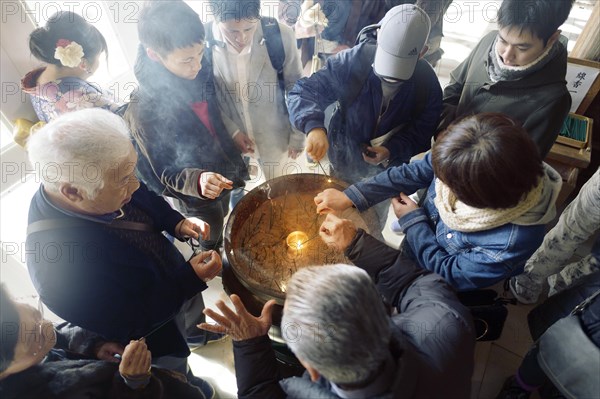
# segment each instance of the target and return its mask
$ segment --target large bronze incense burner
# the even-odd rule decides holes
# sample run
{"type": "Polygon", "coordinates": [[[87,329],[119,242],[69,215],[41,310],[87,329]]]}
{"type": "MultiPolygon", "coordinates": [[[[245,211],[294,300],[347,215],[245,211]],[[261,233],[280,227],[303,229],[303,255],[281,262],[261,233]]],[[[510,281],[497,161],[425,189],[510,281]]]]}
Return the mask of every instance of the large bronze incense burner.
{"type": "MultiPolygon", "coordinates": [[[[349,185],[337,179],[319,174],[294,174],[273,179],[255,188],[241,200],[232,212],[225,228],[224,238],[225,252],[230,264],[230,270],[224,270],[224,282],[226,291],[240,295],[251,311],[256,314],[267,300],[275,299],[281,306],[284,302],[287,283],[294,272],[305,266],[341,263],[350,263],[340,251],[328,248],[318,235],[319,229],[326,215],[318,215],[313,199],[316,194],[327,188],[344,189],[349,185]],[[245,298],[249,292],[255,298],[245,298]]],[[[339,216],[352,220],[357,226],[369,232],[374,231],[377,219],[373,210],[359,214],[355,209],[349,209],[339,216]]]]}

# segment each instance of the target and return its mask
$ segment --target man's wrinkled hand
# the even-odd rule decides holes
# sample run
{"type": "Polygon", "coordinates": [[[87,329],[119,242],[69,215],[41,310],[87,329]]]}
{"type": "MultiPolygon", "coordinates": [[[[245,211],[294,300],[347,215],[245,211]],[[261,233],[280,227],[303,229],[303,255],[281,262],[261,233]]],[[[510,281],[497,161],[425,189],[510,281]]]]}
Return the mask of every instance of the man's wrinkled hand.
{"type": "Polygon", "coordinates": [[[222,261],[220,256],[214,249],[209,251],[202,251],[197,255],[191,258],[189,262],[196,274],[202,281],[207,282],[211,280],[219,274],[222,268],[222,261]]]}
{"type": "Polygon", "coordinates": [[[233,188],[233,182],[221,175],[217,173],[213,172],[203,172],[200,177],[200,194],[205,197],[210,199],[214,199],[218,197],[224,189],[229,190],[233,188]]]}
{"type": "Polygon", "coordinates": [[[330,247],[342,252],[346,250],[356,235],[357,229],[353,222],[347,219],[342,219],[332,214],[328,214],[325,220],[320,227],[319,234],[322,240],[330,247]]]}
{"type": "Polygon", "coordinates": [[[207,240],[209,236],[210,232],[210,226],[205,222],[195,217],[183,219],[176,225],[175,229],[175,233],[178,238],[183,239],[189,238],[193,238],[197,240],[207,240]]]}
{"type": "Polygon", "coordinates": [[[327,189],[322,192],[318,193],[314,200],[317,207],[317,213],[321,214],[324,213],[329,213],[338,211],[342,211],[349,208],[353,206],[353,204],[347,196],[342,192],[338,190],[334,189],[327,189]]]}
{"type": "Polygon", "coordinates": [[[104,342],[100,344],[95,348],[95,355],[97,359],[112,362],[119,362],[119,359],[114,355],[123,355],[124,348],[121,344],[114,342],[104,342]]]}
{"type": "Polygon", "coordinates": [[[142,378],[149,375],[151,364],[151,354],[147,347],[144,339],[137,341],[133,340],[125,347],[119,367],[120,374],[126,378],[135,379],[142,378]]]}
{"type": "Polygon", "coordinates": [[[255,317],[247,311],[238,295],[232,294],[230,298],[235,309],[235,311],[228,307],[224,302],[220,300],[216,302],[216,306],[222,312],[220,314],[208,308],[204,309],[204,314],[214,320],[217,324],[202,323],[198,325],[199,328],[216,333],[221,333],[230,335],[234,341],[238,341],[245,340],[261,336],[266,335],[272,323],[272,316],[274,305],[277,303],[273,300],[269,300],[263,307],[260,317],[255,317]]]}

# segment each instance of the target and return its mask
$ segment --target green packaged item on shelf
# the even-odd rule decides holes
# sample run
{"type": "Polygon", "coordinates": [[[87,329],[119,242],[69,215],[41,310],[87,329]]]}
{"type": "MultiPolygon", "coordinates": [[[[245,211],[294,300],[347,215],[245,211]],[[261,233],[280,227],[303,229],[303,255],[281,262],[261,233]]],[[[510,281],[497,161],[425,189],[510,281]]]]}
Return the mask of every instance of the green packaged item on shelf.
{"type": "Polygon", "coordinates": [[[570,114],[565,120],[561,128],[560,135],[561,136],[565,137],[585,143],[587,140],[587,120],[574,117],[570,114]]]}

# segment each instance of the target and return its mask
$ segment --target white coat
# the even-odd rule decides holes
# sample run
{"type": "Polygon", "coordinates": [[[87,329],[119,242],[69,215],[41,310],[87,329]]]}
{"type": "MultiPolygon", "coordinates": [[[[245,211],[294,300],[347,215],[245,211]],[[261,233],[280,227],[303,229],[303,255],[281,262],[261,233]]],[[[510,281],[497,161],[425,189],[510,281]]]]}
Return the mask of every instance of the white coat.
{"type": "MultiPolygon", "coordinates": [[[[280,89],[276,71],[272,66],[263,36],[262,26],[259,22],[251,47],[246,87],[240,87],[240,80],[236,64],[229,57],[234,57],[225,46],[213,46],[213,71],[218,100],[224,123],[229,133],[233,136],[238,130],[248,134],[244,112],[244,100],[247,100],[249,119],[252,129],[252,134],[260,157],[262,169],[268,179],[286,174],[286,156],[289,146],[302,150],[304,143],[304,135],[291,127],[283,93],[280,89]]],[[[284,73],[286,93],[303,74],[293,31],[287,26],[279,24],[285,53],[284,73]]],[[[218,26],[212,23],[213,35],[216,42],[224,43],[225,41],[218,26]]]]}

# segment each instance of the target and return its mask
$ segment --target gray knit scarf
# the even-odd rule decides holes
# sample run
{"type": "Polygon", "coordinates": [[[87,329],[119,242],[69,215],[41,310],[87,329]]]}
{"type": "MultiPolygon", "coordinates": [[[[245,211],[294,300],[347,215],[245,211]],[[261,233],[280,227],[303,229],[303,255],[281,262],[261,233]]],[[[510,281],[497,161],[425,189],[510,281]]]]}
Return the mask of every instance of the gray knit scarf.
{"type": "Polygon", "coordinates": [[[558,39],[553,45],[549,47],[536,59],[527,65],[519,66],[506,66],[501,60],[499,55],[496,50],[496,45],[498,38],[497,36],[490,49],[488,56],[488,62],[487,71],[492,82],[505,81],[514,81],[522,78],[543,68],[548,62],[554,58],[559,51],[561,45],[558,39]]]}

